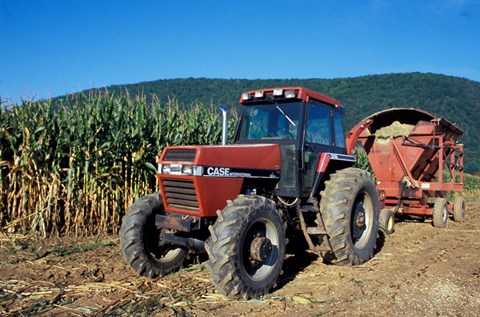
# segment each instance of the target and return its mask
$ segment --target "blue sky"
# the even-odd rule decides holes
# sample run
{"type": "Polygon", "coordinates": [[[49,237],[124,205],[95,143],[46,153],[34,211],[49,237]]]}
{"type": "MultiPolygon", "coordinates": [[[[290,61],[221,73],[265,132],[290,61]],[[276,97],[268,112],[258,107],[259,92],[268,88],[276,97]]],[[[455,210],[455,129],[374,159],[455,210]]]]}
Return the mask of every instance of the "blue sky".
{"type": "Polygon", "coordinates": [[[133,1],[113,0],[0,0],[0,95],[3,100],[38,99],[52,97],[85,89],[160,79],[193,77],[265,79],[270,78],[328,78],[351,77],[374,74],[421,71],[457,76],[480,81],[480,0],[299,0],[295,1],[279,0],[234,1],[220,0],[133,1]]]}

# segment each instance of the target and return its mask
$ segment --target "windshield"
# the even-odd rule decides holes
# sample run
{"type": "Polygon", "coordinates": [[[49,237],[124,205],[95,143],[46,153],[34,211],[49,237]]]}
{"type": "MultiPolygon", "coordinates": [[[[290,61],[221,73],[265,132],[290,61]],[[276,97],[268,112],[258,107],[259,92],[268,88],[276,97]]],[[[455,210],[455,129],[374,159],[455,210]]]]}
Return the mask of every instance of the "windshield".
{"type": "Polygon", "coordinates": [[[292,140],[296,139],[298,131],[298,123],[300,116],[301,106],[301,102],[295,102],[293,103],[280,103],[246,106],[245,112],[241,127],[240,140],[292,140]]]}

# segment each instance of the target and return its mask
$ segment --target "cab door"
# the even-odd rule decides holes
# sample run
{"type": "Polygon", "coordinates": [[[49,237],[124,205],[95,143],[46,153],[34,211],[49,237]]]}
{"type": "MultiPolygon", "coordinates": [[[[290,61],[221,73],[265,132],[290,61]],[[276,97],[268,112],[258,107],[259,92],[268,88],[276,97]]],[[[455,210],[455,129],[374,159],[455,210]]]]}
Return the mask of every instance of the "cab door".
{"type": "Polygon", "coordinates": [[[303,171],[303,179],[302,184],[303,190],[303,196],[308,196],[311,192],[315,176],[320,153],[338,153],[342,154],[346,153],[344,131],[341,116],[341,108],[336,108],[330,105],[315,101],[310,101],[307,106],[306,117],[306,124],[304,136],[303,171]]]}
{"type": "Polygon", "coordinates": [[[305,105],[303,101],[292,101],[288,100],[288,102],[268,102],[246,106],[243,111],[235,139],[235,143],[240,144],[275,143],[280,145],[281,163],[281,171],[280,180],[275,190],[276,195],[284,197],[298,197],[301,190],[301,178],[299,167],[303,160],[300,154],[299,136],[304,130],[302,126],[304,115],[304,110],[305,105]]]}

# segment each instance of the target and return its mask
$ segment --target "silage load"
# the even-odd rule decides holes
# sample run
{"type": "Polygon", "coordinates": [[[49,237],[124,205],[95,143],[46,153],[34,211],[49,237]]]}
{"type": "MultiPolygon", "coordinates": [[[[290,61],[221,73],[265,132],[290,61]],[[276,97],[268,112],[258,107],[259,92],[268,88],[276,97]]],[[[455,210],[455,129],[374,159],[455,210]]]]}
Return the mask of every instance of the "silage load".
{"type": "Polygon", "coordinates": [[[401,136],[408,136],[413,129],[416,126],[407,124],[403,124],[398,121],[394,121],[390,126],[387,126],[379,129],[375,132],[375,136],[378,138],[383,139],[387,139],[396,137],[401,136]]]}

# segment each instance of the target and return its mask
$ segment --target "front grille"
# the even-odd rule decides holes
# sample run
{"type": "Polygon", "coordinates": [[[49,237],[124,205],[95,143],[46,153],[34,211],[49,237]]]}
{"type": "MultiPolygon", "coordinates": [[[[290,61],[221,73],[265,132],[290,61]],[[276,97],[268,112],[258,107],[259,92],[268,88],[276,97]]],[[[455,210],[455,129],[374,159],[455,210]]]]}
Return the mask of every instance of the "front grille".
{"type": "Polygon", "coordinates": [[[165,161],[175,161],[192,162],[194,161],[196,153],[196,149],[168,149],[166,154],[164,158],[165,161]]]}
{"type": "Polygon", "coordinates": [[[199,206],[194,184],[192,180],[184,180],[172,179],[170,180],[163,180],[162,184],[164,189],[164,194],[166,198],[166,205],[170,208],[181,210],[192,211],[199,211],[199,206]]]}

